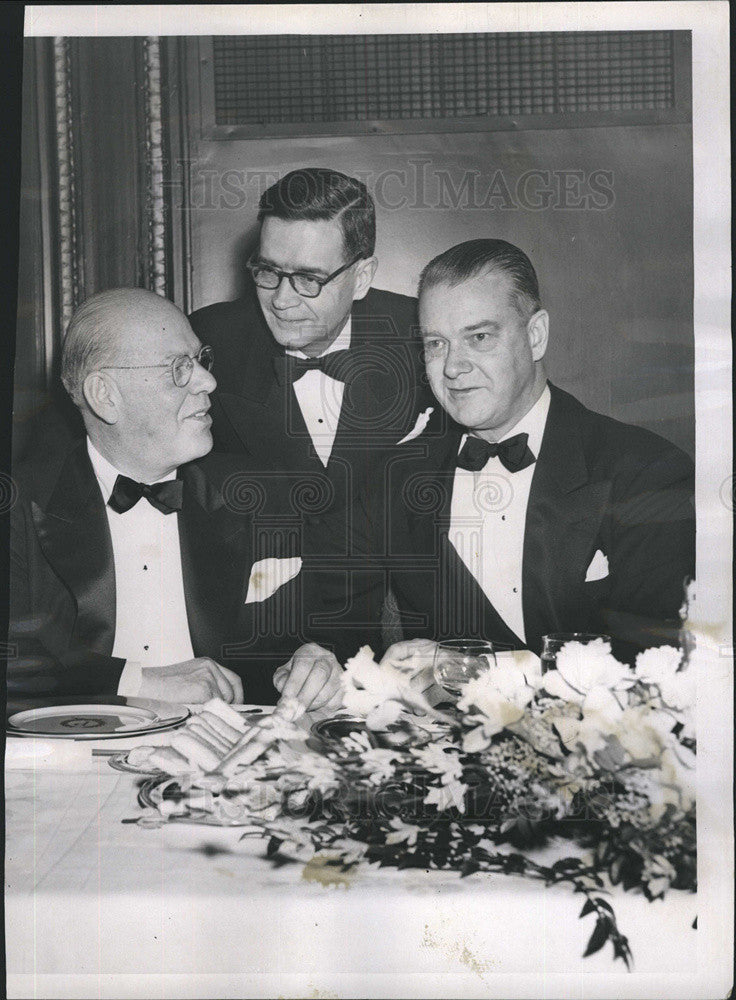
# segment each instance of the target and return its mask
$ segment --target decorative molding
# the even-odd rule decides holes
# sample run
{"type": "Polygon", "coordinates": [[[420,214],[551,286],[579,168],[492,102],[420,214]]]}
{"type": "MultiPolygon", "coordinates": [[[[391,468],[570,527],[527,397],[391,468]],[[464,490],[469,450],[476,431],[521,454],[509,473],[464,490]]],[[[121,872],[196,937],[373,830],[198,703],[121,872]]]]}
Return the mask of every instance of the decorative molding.
{"type": "Polygon", "coordinates": [[[160,41],[158,37],[145,37],[143,43],[145,74],[145,102],[144,106],[147,191],[146,196],[147,224],[146,273],[145,278],[147,287],[161,295],[167,295],[166,215],[165,210],[164,183],[161,65],[160,41]]]}
{"type": "Polygon", "coordinates": [[[73,101],[70,39],[56,36],[53,40],[53,68],[55,125],[58,181],[59,269],[62,336],[79,301],[81,287],[83,283],[83,263],[79,244],[77,192],[75,178],[74,110],[73,101]]]}

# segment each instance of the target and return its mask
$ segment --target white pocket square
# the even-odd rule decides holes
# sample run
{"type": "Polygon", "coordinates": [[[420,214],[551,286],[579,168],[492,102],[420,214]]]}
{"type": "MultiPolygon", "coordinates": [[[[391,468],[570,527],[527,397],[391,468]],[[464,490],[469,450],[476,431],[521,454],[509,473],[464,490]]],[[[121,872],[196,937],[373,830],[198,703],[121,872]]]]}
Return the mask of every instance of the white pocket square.
{"type": "Polygon", "coordinates": [[[591,582],[603,579],[609,575],[609,565],[607,557],[601,550],[597,550],[587,570],[585,582],[591,582]]]}
{"type": "Polygon", "coordinates": [[[418,415],[414,428],[410,432],[397,443],[399,445],[407,442],[417,437],[423,432],[427,425],[431,415],[434,411],[434,407],[430,406],[418,415]]]}
{"type": "Polygon", "coordinates": [[[290,558],[268,558],[257,562],[252,566],[245,604],[261,602],[273,595],[278,589],[296,576],[301,570],[302,560],[299,556],[290,558]]]}

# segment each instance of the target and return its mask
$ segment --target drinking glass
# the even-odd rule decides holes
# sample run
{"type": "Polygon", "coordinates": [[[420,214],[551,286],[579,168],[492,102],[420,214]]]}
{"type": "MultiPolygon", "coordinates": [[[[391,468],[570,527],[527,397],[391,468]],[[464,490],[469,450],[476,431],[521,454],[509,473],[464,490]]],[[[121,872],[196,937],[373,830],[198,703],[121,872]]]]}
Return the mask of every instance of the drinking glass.
{"type": "Polygon", "coordinates": [[[461,696],[464,685],[469,681],[476,678],[489,671],[497,664],[492,642],[482,640],[473,640],[455,639],[442,641],[437,644],[434,655],[433,670],[435,682],[452,695],[461,696]]]}
{"type": "Polygon", "coordinates": [[[557,653],[566,643],[575,642],[586,645],[596,640],[602,640],[610,643],[610,635],[579,632],[571,633],[555,633],[543,636],[543,647],[541,657],[541,664],[542,672],[555,669],[557,653]]]}

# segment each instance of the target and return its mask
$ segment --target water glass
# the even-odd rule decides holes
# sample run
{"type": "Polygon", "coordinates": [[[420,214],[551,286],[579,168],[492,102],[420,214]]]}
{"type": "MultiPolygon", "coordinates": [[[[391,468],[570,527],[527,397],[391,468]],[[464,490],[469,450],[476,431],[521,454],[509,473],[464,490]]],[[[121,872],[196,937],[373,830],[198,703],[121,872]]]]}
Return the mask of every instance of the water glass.
{"type": "Polygon", "coordinates": [[[433,671],[435,682],[445,690],[456,696],[461,696],[464,685],[469,681],[489,672],[497,664],[493,645],[490,641],[454,639],[437,643],[434,656],[433,671]]]}
{"type": "Polygon", "coordinates": [[[557,654],[567,642],[576,642],[586,645],[596,640],[600,640],[611,643],[610,636],[603,634],[599,634],[579,632],[555,633],[543,636],[543,647],[541,657],[541,664],[542,672],[555,669],[557,654]]]}

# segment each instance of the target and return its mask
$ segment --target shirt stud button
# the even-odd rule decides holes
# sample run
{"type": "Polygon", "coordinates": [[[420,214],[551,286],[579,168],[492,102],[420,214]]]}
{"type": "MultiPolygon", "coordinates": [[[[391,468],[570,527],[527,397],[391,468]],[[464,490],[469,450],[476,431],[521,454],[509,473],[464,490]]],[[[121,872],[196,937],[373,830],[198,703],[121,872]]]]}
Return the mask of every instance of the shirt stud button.
{"type": "Polygon", "coordinates": [[[143,568],[144,571],[148,569],[147,565],[144,565],[143,568]]]}
{"type": "Polygon", "coordinates": [[[501,518],[504,522],[506,520],[506,516],[504,513],[501,517],[501,518]]]}
{"type": "Polygon", "coordinates": [[[143,649],[147,651],[149,649],[149,645],[144,645],[143,649]]]}
{"type": "Polygon", "coordinates": [[[515,594],[518,593],[518,589],[517,587],[513,587],[513,591],[515,594]]]}
{"type": "Polygon", "coordinates": [[[325,423],[324,422],[323,418],[318,418],[318,423],[323,424],[321,423],[325,423]]]}

